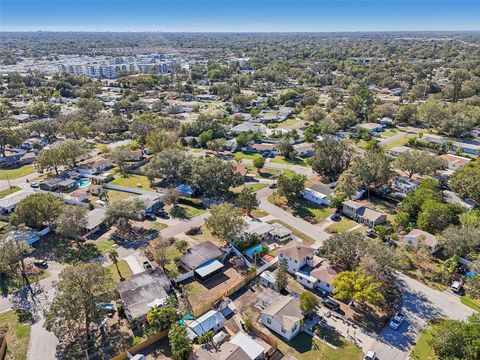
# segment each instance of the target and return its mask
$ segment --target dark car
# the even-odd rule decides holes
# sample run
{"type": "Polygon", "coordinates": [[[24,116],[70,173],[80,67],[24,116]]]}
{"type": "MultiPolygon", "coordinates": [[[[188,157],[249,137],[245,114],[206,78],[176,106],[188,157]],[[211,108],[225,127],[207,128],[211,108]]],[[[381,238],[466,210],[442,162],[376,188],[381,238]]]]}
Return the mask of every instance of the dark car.
{"type": "Polygon", "coordinates": [[[328,298],[324,298],[322,301],[322,304],[326,307],[334,311],[339,311],[340,309],[340,304],[332,299],[328,298]]]}
{"type": "Polygon", "coordinates": [[[47,261],[45,260],[35,260],[34,263],[35,266],[40,267],[47,267],[47,261]]]}
{"type": "Polygon", "coordinates": [[[271,189],[275,189],[277,187],[276,183],[273,183],[269,185],[270,190],[271,189]]]}
{"type": "Polygon", "coordinates": [[[330,219],[334,221],[339,221],[341,220],[341,216],[337,213],[333,213],[335,214],[331,215],[330,219]]]}
{"type": "Polygon", "coordinates": [[[158,210],[153,213],[160,218],[165,219],[169,219],[169,217],[168,213],[164,210],[158,210]]]}
{"type": "Polygon", "coordinates": [[[151,263],[148,260],[143,262],[143,266],[145,270],[153,270],[153,267],[151,263]]]}
{"type": "Polygon", "coordinates": [[[152,213],[146,213],[145,215],[145,219],[149,220],[154,221],[156,220],[156,216],[152,213]]]}

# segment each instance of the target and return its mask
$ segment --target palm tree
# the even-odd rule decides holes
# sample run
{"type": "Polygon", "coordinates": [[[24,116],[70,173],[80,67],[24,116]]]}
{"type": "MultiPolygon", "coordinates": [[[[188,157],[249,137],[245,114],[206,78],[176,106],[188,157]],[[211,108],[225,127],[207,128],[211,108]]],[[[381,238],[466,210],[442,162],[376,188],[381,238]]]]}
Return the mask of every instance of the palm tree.
{"type": "Polygon", "coordinates": [[[107,202],[109,201],[109,197],[108,190],[102,187],[99,191],[98,195],[99,199],[104,201],[107,202]]]}
{"type": "Polygon", "coordinates": [[[118,264],[118,253],[115,249],[111,249],[109,252],[109,257],[110,259],[115,265],[120,278],[120,281],[124,281],[125,280],[122,275],[119,269],[118,264]]]}

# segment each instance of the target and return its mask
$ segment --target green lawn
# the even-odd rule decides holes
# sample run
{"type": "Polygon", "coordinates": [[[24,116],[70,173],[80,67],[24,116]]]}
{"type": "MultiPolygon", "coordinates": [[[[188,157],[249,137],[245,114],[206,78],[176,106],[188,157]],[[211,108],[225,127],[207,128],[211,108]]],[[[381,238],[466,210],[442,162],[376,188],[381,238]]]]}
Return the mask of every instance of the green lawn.
{"type": "Polygon", "coordinates": [[[330,225],[326,228],[326,231],[332,233],[338,233],[345,232],[354,227],[358,225],[358,223],[354,221],[349,219],[343,218],[343,219],[330,225]]]}
{"type": "Polygon", "coordinates": [[[155,190],[154,188],[150,186],[150,183],[147,177],[142,175],[132,174],[127,174],[127,177],[123,177],[117,173],[116,178],[109,184],[123,186],[133,188],[139,188],[152,191],[156,191],[155,190]],[[137,186],[137,184],[140,184],[141,186],[137,186]]]}
{"type": "Polygon", "coordinates": [[[9,311],[4,313],[0,314],[0,324],[8,327],[6,334],[7,343],[8,349],[6,358],[12,360],[26,360],[30,335],[31,326],[27,324],[23,324],[19,319],[18,314],[14,311],[9,311]]]}
{"type": "Polygon", "coordinates": [[[331,347],[303,332],[300,332],[293,340],[288,342],[277,336],[276,339],[278,342],[278,349],[286,355],[290,355],[300,360],[335,359],[336,360],[359,360],[363,358],[363,354],[361,350],[352,343],[341,337],[339,339],[340,345],[336,351],[331,347]]]}
{"type": "Polygon", "coordinates": [[[380,132],[380,133],[382,137],[386,138],[396,135],[396,131],[388,130],[390,131],[386,131],[380,132]]]}
{"type": "MultiPolygon", "coordinates": [[[[118,263],[118,268],[123,278],[127,280],[128,279],[133,275],[132,271],[128,264],[125,260],[120,260],[118,263]]],[[[105,267],[111,272],[113,279],[115,283],[119,283],[120,281],[120,277],[119,275],[115,264],[112,264],[105,267]]]]}
{"type": "Polygon", "coordinates": [[[155,221],[152,225],[152,229],[157,230],[162,230],[168,227],[168,225],[164,223],[157,221],[155,221]]]}
{"type": "Polygon", "coordinates": [[[407,143],[409,138],[413,138],[417,136],[413,134],[407,134],[402,138],[398,139],[391,142],[385,146],[385,149],[388,150],[398,146],[402,146],[406,144],[407,143]]]}
{"type": "Polygon", "coordinates": [[[261,155],[257,154],[250,154],[242,152],[236,152],[234,156],[234,158],[236,161],[240,161],[244,159],[248,159],[253,160],[256,158],[261,157],[261,155]]]}
{"type": "Polygon", "coordinates": [[[268,201],[278,206],[286,205],[286,210],[296,216],[299,216],[303,218],[311,218],[318,222],[322,221],[334,213],[335,210],[303,199],[299,199],[292,205],[287,205],[286,200],[283,198],[273,194],[268,197],[268,201]]]}
{"type": "Polygon", "coordinates": [[[114,249],[113,244],[116,243],[112,240],[107,238],[98,238],[100,239],[96,240],[93,242],[96,246],[99,252],[103,254],[107,254],[112,250],[114,249]]]}
{"type": "Polygon", "coordinates": [[[359,140],[356,144],[357,147],[363,149],[365,149],[368,143],[366,140],[359,140]]]}
{"type": "Polygon", "coordinates": [[[181,256],[181,254],[174,245],[173,245],[168,248],[167,252],[167,256],[169,260],[169,263],[167,263],[166,268],[167,271],[175,273],[181,273],[180,269],[177,266],[174,260],[179,257],[181,256]]]}
{"type": "Polygon", "coordinates": [[[278,123],[277,122],[278,127],[287,126],[291,126],[296,124],[301,120],[293,118],[292,119],[288,119],[282,122],[278,123]]]}
{"type": "Polygon", "coordinates": [[[307,166],[306,160],[296,157],[292,159],[286,159],[285,157],[281,156],[277,156],[271,159],[270,158],[270,162],[275,163],[287,164],[294,165],[307,166]]]}
{"type": "Polygon", "coordinates": [[[2,198],[6,196],[16,192],[20,190],[21,190],[21,188],[17,186],[16,186],[9,189],[7,189],[0,191],[0,198],[2,198]]]}
{"type": "Polygon", "coordinates": [[[255,192],[260,190],[268,186],[268,184],[262,183],[257,183],[255,184],[247,184],[246,187],[251,189],[255,192]]]}
{"type": "MultiPolygon", "coordinates": [[[[120,191],[114,190],[108,190],[109,202],[111,203],[120,201],[125,199],[129,197],[133,197],[138,195],[136,194],[120,191]]],[[[94,200],[98,200],[98,196],[97,198],[96,196],[94,200]]]]}
{"type": "Polygon", "coordinates": [[[3,180],[20,178],[33,173],[37,170],[31,165],[25,165],[20,167],[6,170],[0,170],[0,180],[3,180]]]}
{"type": "Polygon", "coordinates": [[[264,168],[260,170],[262,171],[256,173],[255,177],[261,179],[261,178],[265,179],[269,179],[281,173],[281,170],[271,169],[264,168]]]}
{"type": "Polygon", "coordinates": [[[459,297],[461,301],[464,305],[468,306],[478,312],[480,312],[480,299],[475,299],[468,295],[467,295],[459,297]]]}
{"type": "Polygon", "coordinates": [[[262,209],[256,208],[252,210],[251,215],[254,217],[259,218],[264,217],[270,215],[262,209]]]}
{"type": "Polygon", "coordinates": [[[438,357],[434,353],[433,349],[430,345],[430,341],[432,340],[432,331],[430,327],[426,327],[422,332],[418,338],[415,345],[412,350],[410,355],[412,359],[421,360],[438,360],[438,357]]]}
{"type": "Polygon", "coordinates": [[[288,178],[290,178],[297,174],[295,171],[288,169],[283,169],[283,175],[288,178]]]}
{"type": "Polygon", "coordinates": [[[199,207],[194,207],[190,205],[182,204],[177,204],[176,206],[169,209],[167,211],[173,218],[188,219],[192,218],[201,214],[207,211],[208,210],[207,208],[199,207]]]}

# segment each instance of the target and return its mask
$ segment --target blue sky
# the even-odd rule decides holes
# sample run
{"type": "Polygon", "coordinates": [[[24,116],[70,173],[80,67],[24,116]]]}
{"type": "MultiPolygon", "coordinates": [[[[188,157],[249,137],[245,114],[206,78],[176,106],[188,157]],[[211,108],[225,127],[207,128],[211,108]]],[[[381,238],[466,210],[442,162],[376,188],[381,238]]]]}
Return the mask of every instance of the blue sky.
{"type": "Polygon", "coordinates": [[[321,31],[391,31],[414,30],[480,30],[480,0],[285,0],[199,0],[193,1],[171,0],[0,0],[0,30],[5,31],[32,31],[41,30],[64,31],[181,31],[190,32],[209,31],[268,32],[321,31]]]}

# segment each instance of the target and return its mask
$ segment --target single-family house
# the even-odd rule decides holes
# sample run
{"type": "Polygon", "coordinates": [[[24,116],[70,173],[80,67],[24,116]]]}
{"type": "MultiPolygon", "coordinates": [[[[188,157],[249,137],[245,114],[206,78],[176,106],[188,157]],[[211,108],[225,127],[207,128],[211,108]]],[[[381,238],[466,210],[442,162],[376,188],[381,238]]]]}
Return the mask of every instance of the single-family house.
{"type": "Polygon", "coordinates": [[[113,167],[113,163],[109,160],[105,159],[93,159],[95,160],[90,160],[82,163],[78,165],[77,170],[80,174],[85,175],[92,175],[100,173],[113,167]]]}
{"type": "Polygon", "coordinates": [[[370,133],[375,133],[382,132],[384,128],[385,127],[381,124],[377,123],[362,123],[358,125],[358,128],[361,128],[368,131],[370,133]]]}
{"type": "Polygon", "coordinates": [[[204,314],[200,317],[187,323],[187,333],[190,340],[192,341],[199,336],[204,334],[209,331],[213,331],[213,333],[219,332],[223,327],[225,320],[224,316],[220,312],[216,310],[210,310],[204,314]]]}
{"type": "Polygon", "coordinates": [[[472,160],[468,158],[455,155],[447,154],[443,154],[445,155],[440,155],[439,158],[444,161],[447,165],[448,170],[456,171],[462,168],[466,165],[472,160]]]}
{"type": "Polygon", "coordinates": [[[144,202],[146,206],[145,209],[145,213],[151,213],[161,208],[163,205],[164,194],[149,192],[151,193],[145,193],[140,195],[127,198],[128,199],[136,199],[140,200],[144,202]]]}
{"type": "MultiPolygon", "coordinates": [[[[64,181],[65,180],[57,176],[54,177],[50,177],[44,180],[39,183],[39,188],[42,190],[53,192],[58,190],[60,185],[58,185],[64,181]]],[[[70,184],[64,183],[64,185],[68,185],[70,184]]]]}
{"type": "Polygon", "coordinates": [[[399,156],[399,155],[407,152],[412,151],[412,149],[406,146],[397,146],[390,149],[386,150],[387,153],[393,156],[399,156]]]}
{"type": "Polygon", "coordinates": [[[275,274],[268,270],[265,270],[265,271],[261,273],[259,277],[259,284],[267,288],[274,289],[275,291],[276,285],[276,279],[275,274]]]}
{"type": "Polygon", "coordinates": [[[263,325],[285,338],[287,340],[293,339],[299,332],[301,328],[301,323],[303,319],[303,315],[300,309],[300,301],[292,297],[279,295],[274,300],[271,304],[261,311],[261,321],[263,325]]]}
{"type": "Polygon", "coordinates": [[[314,249],[308,246],[306,246],[296,241],[292,241],[278,251],[278,258],[279,262],[285,259],[287,262],[287,268],[288,272],[294,274],[301,268],[306,265],[313,266],[314,249]]]}
{"type": "Polygon", "coordinates": [[[295,155],[301,157],[310,157],[314,155],[315,153],[315,149],[312,143],[301,143],[293,145],[295,155]]]}
{"type": "Polygon", "coordinates": [[[311,186],[301,191],[303,198],[317,204],[328,206],[331,198],[333,196],[334,190],[333,188],[324,184],[319,183],[311,186]]]}
{"type": "Polygon", "coordinates": [[[392,186],[397,189],[405,193],[408,192],[415,190],[419,185],[419,182],[413,179],[406,177],[394,177],[392,180],[392,186]]]}
{"type": "Polygon", "coordinates": [[[88,212],[87,217],[87,223],[85,229],[86,232],[85,236],[87,236],[96,232],[100,230],[104,224],[105,223],[105,219],[106,209],[104,208],[96,208],[88,212]]]}
{"type": "Polygon", "coordinates": [[[362,204],[356,201],[352,200],[347,200],[342,203],[343,207],[342,210],[343,214],[353,219],[358,222],[363,224],[369,227],[373,227],[380,224],[384,224],[386,221],[386,215],[381,213],[377,211],[366,207],[362,204]]]}
{"type": "Polygon", "coordinates": [[[270,242],[275,242],[284,243],[292,239],[292,231],[281,224],[275,223],[270,224],[262,220],[248,217],[244,217],[247,227],[245,231],[248,234],[254,235],[258,237],[261,241],[270,242]]]}
{"type": "Polygon", "coordinates": [[[0,213],[6,215],[12,213],[19,202],[26,198],[34,193],[33,190],[29,189],[23,189],[16,192],[10,194],[0,199],[0,213]]]}
{"type": "Polygon", "coordinates": [[[443,198],[446,203],[455,204],[460,206],[464,208],[468,211],[470,211],[474,209],[476,204],[473,200],[466,200],[462,199],[459,195],[454,192],[448,190],[444,190],[443,193],[443,198]]]}
{"type": "Polygon", "coordinates": [[[247,353],[249,360],[260,360],[264,359],[266,350],[268,349],[261,345],[255,340],[244,332],[240,331],[234,336],[230,339],[229,343],[236,345],[242,349],[247,353]]]}
{"type": "Polygon", "coordinates": [[[318,289],[326,291],[330,293],[334,293],[334,287],[331,283],[337,274],[337,272],[331,265],[327,260],[323,260],[320,265],[315,268],[310,272],[310,276],[317,280],[316,281],[315,285],[318,289]]]}
{"type": "Polygon", "coordinates": [[[124,305],[125,313],[129,321],[136,319],[144,319],[151,308],[159,306],[167,301],[170,288],[170,281],[166,275],[159,269],[155,269],[154,271],[147,271],[132,275],[130,279],[120,282],[118,291],[124,305]]]}
{"type": "Polygon", "coordinates": [[[435,235],[427,232],[420,229],[414,229],[404,236],[404,243],[413,246],[418,246],[422,244],[427,246],[432,254],[439,250],[439,244],[438,240],[435,235]]]}
{"type": "Polygon", "coordinates": [[[250,146],[251,149],[256,152],[262,154],[268,153],[272,153],[276,154],[275,145],[276,144],[268,143],[256,143],[250,146]]]}
{"type": "Polygon", "coordinates": [[[209,241],[205,241],[192,247],[183,255],[179,258],[179,265],[187,271],[193,273],[199,280],[203,280],[213,276],[221,271],[223,267],[222,259],[224,255],[223,251],[216,245],[209,241]]]}
{"type": "Polygon", "coordinates": [[[388,126],[392,126],[393,124],[393,119],[390,117],[384,117],[379,120],[379,123],[385,127],[388,126]]]}
{"type": "Polygon", "coordinates": [[[260,125],[249,122],[245,122],[231,128],[230,131],[231,133],[236,134],[247,132],[252,132],[254,133],[261,132],[262,129],[260,125]]]}

